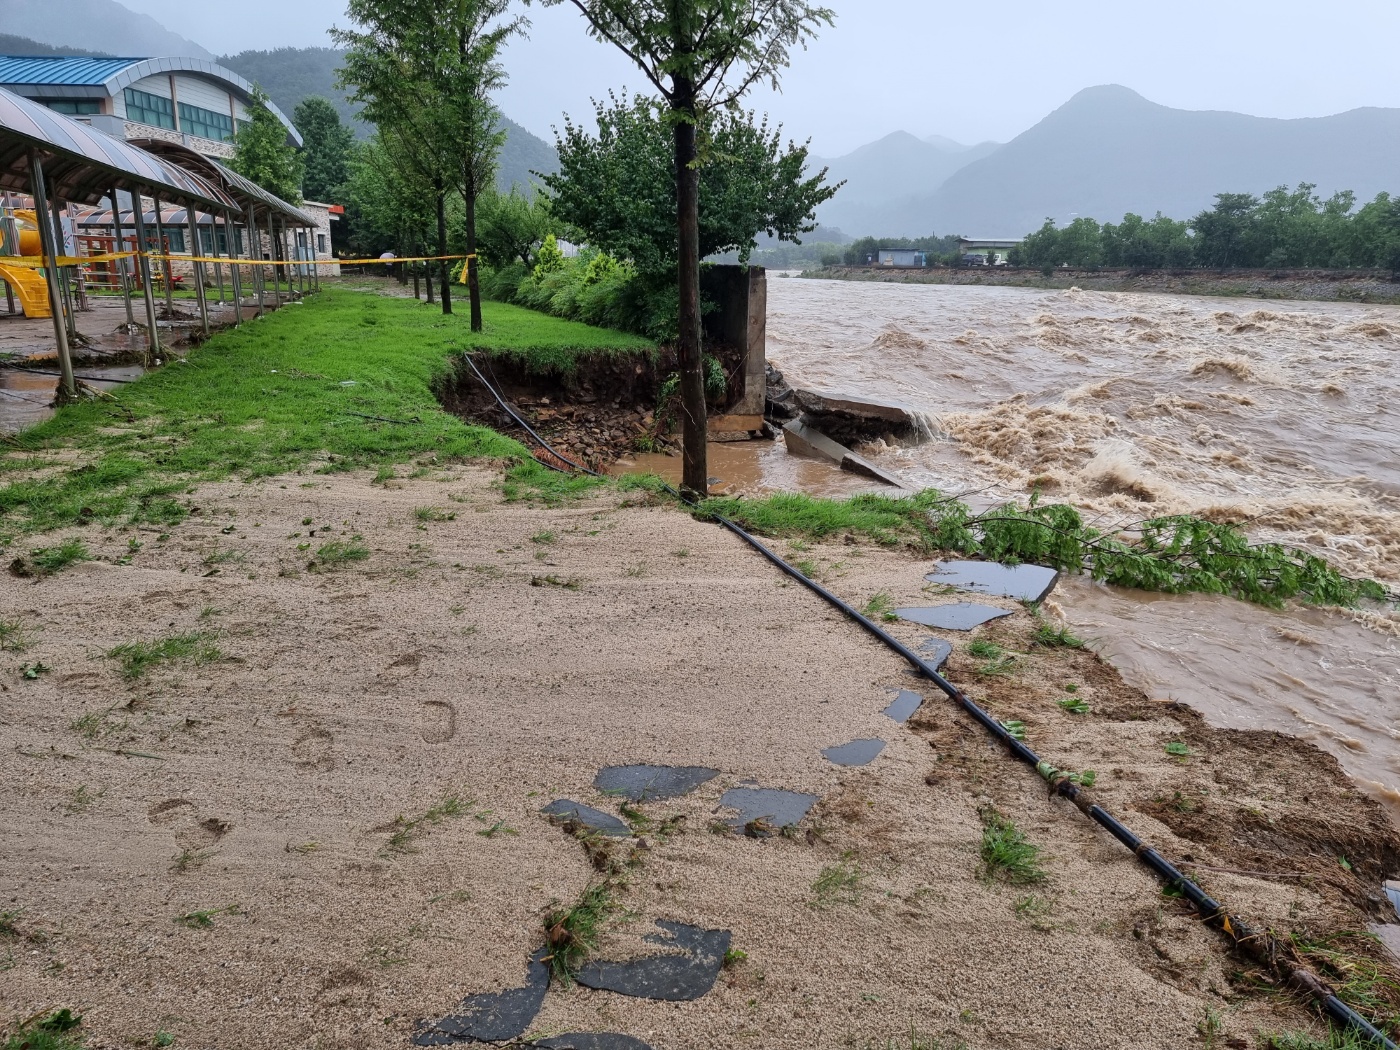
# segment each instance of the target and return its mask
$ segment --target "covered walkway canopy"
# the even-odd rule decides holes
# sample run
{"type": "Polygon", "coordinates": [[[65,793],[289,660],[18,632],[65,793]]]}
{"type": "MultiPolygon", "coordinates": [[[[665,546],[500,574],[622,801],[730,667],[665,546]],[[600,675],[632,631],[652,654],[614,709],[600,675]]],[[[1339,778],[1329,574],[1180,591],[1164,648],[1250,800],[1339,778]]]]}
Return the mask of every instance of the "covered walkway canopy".
{"type": "Polygon", "coordinates": [[[0,88],[0,188],[31,194],[30,153],[37,150],[54,197],[76,203],[98,204],[114,189],[143,192],[186,205],[209,207],[219,211],[241,213],[241,206],[231,196],[193,172],[0,88]]]}
{"type": "MultiPolygon", "coordinates": [[[[111,202],[117,245],[122,244],[120,191],[130,194],[145,304],[148,337],[153,354],[160,349],[155,305],[151,292],[150,253],[144,207],[136,205],[142,196],[152,199],[158,232],[165,225],[161,213],[161,201],[183,205],[193,244],[197,211],[223,218],[230,248],[236,243],[231,228],[236,215],[253,231],[267,230],[276,252],[290,227],[317,225],[309,216],[193,150],[164,143],[161,156],[111,136],[0,87],[0,188],[32,196],[36,205],[46,283],[53,316],[61,376],[60,398],[76,395],[68,339],[77,336],[70,287],[72,261],[62,256],[57,205],[59,201],[89,205],[111,202]]],[[[192,259],[201,320],[207,336],[209,325],[204,276],[205,259],[192,259]]],[[[262,266],[252,267],[260,316],[263,310],[262,266]]],[[[167,311],[174,317],[169,257],[165,258],[167,311]]],[[[128,324],[133,324],[129,282],[122,277],[128,324]]],[[[240,301],[238,267],[232,266],[235,302],[240,301]]],[[[277,268],[273,266],[275,296],[277,268]]]]}

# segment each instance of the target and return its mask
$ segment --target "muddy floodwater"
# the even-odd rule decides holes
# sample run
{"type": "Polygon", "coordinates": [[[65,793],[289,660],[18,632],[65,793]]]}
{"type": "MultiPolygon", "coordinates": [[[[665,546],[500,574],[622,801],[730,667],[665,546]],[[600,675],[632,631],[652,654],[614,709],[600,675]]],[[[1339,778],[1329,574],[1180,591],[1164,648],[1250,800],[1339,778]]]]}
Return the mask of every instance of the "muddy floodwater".
{"type": "MultiPolygon", "coordinates": [[[[1250,534],[1314,550],[1345,571],[1400,583],[1400,308],[1179,296],[775,279],[769,285],[769,357],[794,386],[901,403],[919,413],[931,439],[917,447],[861,449],[913,484],[970,494],[978,505],[1040,489],[1045,498],[1075,503],[1101,526],[1179,512],[1248,521],[1250,534]]],[[[1400,816],[1400,615],[1382,610],[1356,615],[1312,609],[1272,611],[1217,597],[1150,595],[1107,588],[1080,579],[1064,581],[1052,600],[1130,681],[1157,698],[1187,701],[1221,726],[1283,730],[1315,740],[1400,816]]]]}

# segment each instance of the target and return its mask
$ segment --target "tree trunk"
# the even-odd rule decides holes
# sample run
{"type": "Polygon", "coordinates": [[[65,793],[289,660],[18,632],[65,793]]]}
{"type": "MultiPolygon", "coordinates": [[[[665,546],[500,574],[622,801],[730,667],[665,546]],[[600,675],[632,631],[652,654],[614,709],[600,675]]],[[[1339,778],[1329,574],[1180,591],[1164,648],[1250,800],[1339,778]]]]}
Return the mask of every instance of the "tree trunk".
{"type": "Polygon", "coordinates": [[[708,482],[707,449],[707,415],[703,370],[699,276],[700,272],[698,198],[699,190],[694,95],[693,87],[679,77],[674,80],[677,89],[673,108],[681,119],[674,126],[679,248],[678,273],[679,307],[679,334],[678,347],[683,430],[683,493],[697,497],[706,497],[708,482]]]}
{"type": "MultiPolygon", "coordinates": [[[[436,206],[438,234],[438,256],[443,257],[448,254],[447,239],[446,192],[439,186],[437,192],[436,206]]],[[[440,289],[443,314],[447,315],[453,313],[450,295],[450,273],[445,259],[440,259],[438,263],[441,284],[440,289]]]]}
{"type": "Polygon", "coordinates": [[[476,194],[474,190],[470,190],[465,196],[466,230],[466,250],[468,257],[465,261],[470,304],[470,327],[473,332],[482,332],[482,312],[476,253],[477,249],[475,219],[476,203],[476,194]]]}

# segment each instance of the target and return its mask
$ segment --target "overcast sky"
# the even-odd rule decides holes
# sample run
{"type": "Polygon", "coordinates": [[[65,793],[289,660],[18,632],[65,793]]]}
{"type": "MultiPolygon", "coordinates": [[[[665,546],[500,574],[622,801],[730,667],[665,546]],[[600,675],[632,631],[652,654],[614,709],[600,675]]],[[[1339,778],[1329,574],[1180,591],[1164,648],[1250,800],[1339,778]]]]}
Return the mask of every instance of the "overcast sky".
{"type": "MultiPolygon", "coordinates": [[[[1321,116],[1363,106],[1400,107],[1400,64],[1394,61],[1395,40],[1400,39],[1400,5],[1391,0],[1191,0],[1154,4],[1107,0],[1002,0],[992,3],[927,0],[825,0],[837,13],[836,25],[795,58],[780,96],[760,92],[753,103],[783,122],[792,137],[812,138],[815,153],[833,157],[896,130],[945,135],[967,143],[1013,138],[1085,86],[1121,83],[1160,103],[1186,109],[1224,109],[1272,117],[1321,116]]],[[[587,117],[590,99],[612,87],[641,88],[643,78],[608,47],[584,37],[581,17],[569,7],[533,8],[530,39],[513,42],[505,59],[513,81],[499,100],[505,114],[545,138],[564,112],[587,117]]],[[[344,20],[344,0],[242,0],[234,5],[203,4],[186,0],[121,0],[218,54],[253,48],[325,45],[328,26],[344,20]]]]}

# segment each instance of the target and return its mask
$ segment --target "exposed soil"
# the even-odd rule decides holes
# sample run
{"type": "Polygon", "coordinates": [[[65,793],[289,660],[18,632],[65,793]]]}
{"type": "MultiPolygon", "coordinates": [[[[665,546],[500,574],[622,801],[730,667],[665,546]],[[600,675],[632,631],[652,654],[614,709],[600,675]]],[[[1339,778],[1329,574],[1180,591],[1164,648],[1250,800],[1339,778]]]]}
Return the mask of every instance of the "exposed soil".
{"type": "MultiPolygon", "coordinates": [[[[510,404],[550,445],[575,462],[600,472],[621,456],[641,451],[679,451],[671,436],[675,405],[664,406],[660,422],[657,418],[659,381],[657,363],[644,356],[598,355],[580,359],[574,372],[568,375],[535,373],[515,359],[478,354],[474,360],[510,404]]],[[[459,364],[455,383],[439,395],[444,407],[465,419],[510,434],[521,435],[521,428],[502,408],[465,363],[459,364]]]]}
{"type": "MultiPolygon", "coordinates": [[[[911,1033],[977,1049],[1189,1048],[1218,1010],[1221,1046],[1264,1046],[1260,1032],[1317,1028],[1304,1007],[1268,989],[1122,850],[933,694],[907,728],[880,715],[893,688],[921,688],[897,658],[713,525],[612,493],[553,510],[503,503],[494,474],[424,461],[414,477],[375,487],[368,474],[298,476],[204,486],[191,499],[200,511],[173,531],[76,531],[102,559],[38,580],[0,579],[0,608],[22,621],[31,645],[0,658],[5,833],[0,838],[0,907],[15,930],[0,940],[0,1019],[65,1005],[85,1015],[92,1048],[143,1047],[164,1030],[182,1047],[405,1047],[418,1019],[443,1016],[469,994],[519,985],[553,902],[573,902],[597,874],[585,848],[538,813],[557,797],[618,811],[591,783],[600,766],[636,762],[713,766],[721,775],[688,797],[642,806],[652,820],[685,817],[673,835],[644,834],[599,952],[624,959],[658,918],[729,930],[745,955],[702,1000],[670,1005],[577,988],[552,988],[531,1032],[624,1031],[661,1050],[911,1046],[911,1033]],[[722,791],[749,781],[821,796],[796,835],[761,840],[710,833],[722,791]],[[1022,887],[984,876],[978,845],[989,805],[1011,818],[1043,852],[1046,881],[1022,887]],[[113,646],[194,633],[219,650],[123,678],[113,646]],[[876,736],[889,742],[870,768],[842,770],[821,758],[821,748],[876,736]],[[368,556],[336,563],[325,544],[363,542],[368,556]]],[[[1015,617],[977,633],[1016,651],[1008,676],[984,676],[959,635],[950,673],[1003,718],[1021,718],[1034,745],[1060,766],[1099,770],[1098,797],[1172,859],[1194,864],[1209,888],[1238,912],[1282,933],[1355,930],[1378,913],[1372,895],[1400,855],[1396,833],[1321,751],[1286,738],[1212,730],[1189,711],[1134,693],[1090,653],[1030,646],[1031,617],[1010,601],[1015,617]],[[1080,695],[1092,711],[1070,715],[1055,700],[1080,695]],[[1172,740],[1189,745],[1185,761],[1164,751],[1172,740]]],[[[803,550],[829,585],[858,605],[882,591],[901,604],[945,602],[921,580],[931,566],[900,554],[835,542],[803,550]]],[[[930,632],[898,623],[894,633],[915,644],[930,632]]]]}

